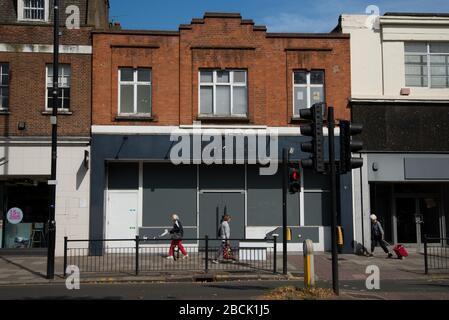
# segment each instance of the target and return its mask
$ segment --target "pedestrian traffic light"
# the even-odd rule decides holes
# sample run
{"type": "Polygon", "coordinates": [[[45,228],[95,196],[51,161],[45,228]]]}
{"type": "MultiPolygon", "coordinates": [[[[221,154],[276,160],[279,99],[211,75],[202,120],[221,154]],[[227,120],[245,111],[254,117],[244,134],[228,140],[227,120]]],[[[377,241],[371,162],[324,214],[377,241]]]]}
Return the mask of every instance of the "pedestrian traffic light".
{"type": "Polygon", "coordinates": [[[301,135],[312,137],[312,140],[301,144],[301,151],[311,153],[311,157],[308,159],[301,160],[301,164],[303,168],[313,168],[318,173],[325,173],[324,153],[323,152],[324,148],[323,125],[323,116],[325,105],[324,103],[318,103],[313,105],[310,109],[304,109],[300,110],[300,118],[311,122],[300,126],[301,135]]]}
{"type": "Polygon", "coordinates": [[[289,181],[288,185],[289,191],[292,195],[293,194],[300,192],[301,186],[300,177],[300,173],[299,169],[291,167],[289,167],[289,181]]]}
{"type": "Polygon", "coordinates": [[[359,151],[363,148],[363,142],[359,140],[353,140],[352,136],[362,133],[363,126],[359,124],[354,124],[349,121],[343,120],[340,123],[340,173],[345,174],[349,172],[353,169],[359,168],[363,166],[363,158],[353,158],[352,153],[359,151]]]}

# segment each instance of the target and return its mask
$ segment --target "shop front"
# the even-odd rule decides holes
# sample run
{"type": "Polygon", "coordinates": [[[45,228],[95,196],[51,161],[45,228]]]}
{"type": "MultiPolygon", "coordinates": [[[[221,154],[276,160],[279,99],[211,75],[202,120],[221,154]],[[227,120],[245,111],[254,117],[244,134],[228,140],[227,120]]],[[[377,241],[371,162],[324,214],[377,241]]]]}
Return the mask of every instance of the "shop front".
{"type": "Polygon", "coordinates": [[[445,154],[381,153],[369,153],[363,155],[367,164],[355,177],[355,184],[358,188],[356,196],[356,203],[363,205],[355,207],[356,212],[355,216],[356,230],[360,233],[356,236],[367,245],[370,238],[370,224],[369,215],[374,213],[383,225],[387,242],[392,244],[399,243],[404,244],[408,247],[422,250],[425,237],[432,238],[429,242],[438,242],[447,237],[449,228],[449,172],[448,168],[449,156],[445,154]]]}
{"type": "Polygon", "coordinates": [[[1,249],[42,249],[47,247],[47,234],[45,226],[48,219],[48,213],[50,202],[50,190],[44,177],[37,177],[33,179],[27,178],[20,178],[12,179],[0,182],[2,215],[1,218],[1,249]]]}
{"type": "MultiPolygon", "coordinates": [[[[190,159],[189,163],[174,164],[169,155],[175,144],[170,140],[170,136],[164,135],[104,133],[102,128],[102,134],[93,134],[92,149],[90,239],[132,239],[137,235],[151,238],[163,233],[164,229],[171,228],[170,216],[174,213],[179,215],[184,226],[185,238],[216,238],[218,225],[222,216],[226,213],[232,216],[232,238],[241,239],[263,239],[275,230],[282,237],[282,167],[279,161],[279,154],[275,155],[277,169],[273,174],[263,175],[260,170],[264,166],[251,159],[229,163],[218,163],[210,164],[190,159]]],[[[330,213],[329,209],[330,191],[328,178],[308,170],[301,171],[302,185],[301,192],[287,195],[287,223],[292,231],[292,238],[287,249],[294,251],[301,251],[304,238],[314,241],[316,250],[323,251],[330,248],[330,213]]],[[[351,250],[352,221],[351,180],[349,175],[342,178],[341,199],[342,207],[341,218],[346,234],[345,249],[351,250]]],[[[292,161],[296,161],[307,155],[301,154],[300,145],[306,138],[295,136],[283,136],[278,139],[280,151],[284,147],[293,147],[292,161]]]]}

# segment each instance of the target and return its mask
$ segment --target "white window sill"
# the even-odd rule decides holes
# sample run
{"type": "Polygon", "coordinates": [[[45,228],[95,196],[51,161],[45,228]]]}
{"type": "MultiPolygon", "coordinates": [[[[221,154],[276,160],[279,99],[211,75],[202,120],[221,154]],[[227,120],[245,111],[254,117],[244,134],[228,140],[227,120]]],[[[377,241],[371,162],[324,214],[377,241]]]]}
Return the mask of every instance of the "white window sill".
{"type": "Polygon", "coordinates": [[[153,115],[149,114],[118,114],[115,118],[116,121],[157,121],[157,120],[153,115]]]}
{"type": "MultiPolygon", "coordinates": [[[[67,109],[58,109],[58,110],[57,114],[60,115],[71,115],[74,113],[67,109]]],[[[44,115],[51,115],[53,114],[53,110],[49,109],[47,109],[41,113],[44,115]]]]}

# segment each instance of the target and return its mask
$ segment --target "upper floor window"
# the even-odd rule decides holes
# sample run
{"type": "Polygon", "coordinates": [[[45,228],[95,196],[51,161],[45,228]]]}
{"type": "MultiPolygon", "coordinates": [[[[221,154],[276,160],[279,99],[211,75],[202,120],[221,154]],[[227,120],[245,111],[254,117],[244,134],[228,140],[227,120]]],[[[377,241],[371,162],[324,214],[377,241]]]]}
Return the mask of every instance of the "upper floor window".
{"type": "Polygon", "coordinates": [[[48,21],[49,5],[49,0],[18,0],[18,20],[25,21],[48,21]]]}
{"type": "Polygon", "coordinates": [[[294,93],[294,116],[299,116],[300,109],[305,109],[310,107],[317,103],[325,102],[324,87],[324,71],[316,70],[309,72],[304,70],[294,71],[294,93]]]}
{"type": "Polygon", "coordinates": [[[0,63],[0,110],[8,110],[9,106],[9,65],[6,63],[0,63]]]}
{"type": "Polygon", "coordinates": [[[199,88],[200,102],[199,112],[201,115],[220,116],[239,116],[246,117],[248,112],[247,85],[247,72],[243,70],[202,70],[199,72],[200,84],[199,88]]]}
{"type": "Polygon", "coordinates": [[[405,43],[405,80],[406,86],[411,87],[444,88],[449,88],[449,43],[418,43],[408,42],[410,43],[405,43]]]}
{"type": "MultiPolygon", "coordinates": [[[[58,109],[66,111],[70,109],[71,78],[71,66],[67,64],[60,64],[59,67],[58,83],[59,93],[58,97],[59,103],[58,109]]],[[[46,65],[47,80],[46,89],[47,102],[46,109],[53,109],[53,64],[46,65]]]]}
{"type": "Polygon", "coordinates": [[[139,68],[135,69],[131,68],[119,68],[119,114],[123,115],[138,114],[151,114],[152,104],[151,98],[152,96],[152,73],[150,68],[139,68]]]}

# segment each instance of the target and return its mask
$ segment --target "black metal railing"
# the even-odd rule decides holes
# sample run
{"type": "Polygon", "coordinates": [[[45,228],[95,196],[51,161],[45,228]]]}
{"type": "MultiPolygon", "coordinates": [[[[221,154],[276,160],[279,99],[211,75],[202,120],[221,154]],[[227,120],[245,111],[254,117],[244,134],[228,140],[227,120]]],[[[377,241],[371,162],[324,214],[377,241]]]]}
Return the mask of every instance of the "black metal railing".
{"type": "Polygon", "coordinates": [[[424,244],[425,274],[429,274],[429,270],[449,271],[449,238],[432,238],[424,236],[423,238],[424,244]]]}
{"type": "Polygon", "coordinates": [[[184,256],[177,246],[174,251],[173,259],[167,259],[171,243],[171,239],[152,239],[136,236],[135,239],[108,239],[86,240],[74,240],[64,237],[64,277],[68,266],[74,265],[79,268],[81,273],[122,273],[132,275],[138,275],[145,272],[202,271],[206,272],[215,271],[230,271],[270,273],[277,273],[276,255],[277,237],[270,239],[230,239],[232,256],[225,259],[222,255],[218,256],[219,250],[222,243],[220,239],[210,239],[207,235],[203,238],[184,238],[182,243],[189,257],[184,256]]]}

